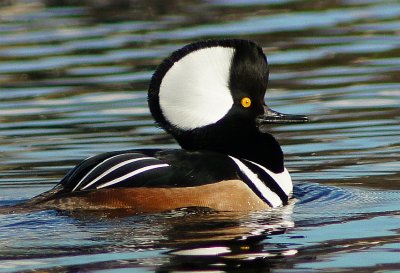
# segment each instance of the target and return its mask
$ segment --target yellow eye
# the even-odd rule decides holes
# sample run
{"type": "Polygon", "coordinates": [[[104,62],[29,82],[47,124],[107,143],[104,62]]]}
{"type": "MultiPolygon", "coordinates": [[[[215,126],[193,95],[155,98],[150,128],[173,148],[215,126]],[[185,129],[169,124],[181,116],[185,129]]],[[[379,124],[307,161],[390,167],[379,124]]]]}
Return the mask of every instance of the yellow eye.
{"type": "Polygon", "coordinates": [[[241,103],[241,105],[245,108],[247,108],[251,106],[251,99],[247,97],[243,97],[245,98],[242,98],[241,103]]]}

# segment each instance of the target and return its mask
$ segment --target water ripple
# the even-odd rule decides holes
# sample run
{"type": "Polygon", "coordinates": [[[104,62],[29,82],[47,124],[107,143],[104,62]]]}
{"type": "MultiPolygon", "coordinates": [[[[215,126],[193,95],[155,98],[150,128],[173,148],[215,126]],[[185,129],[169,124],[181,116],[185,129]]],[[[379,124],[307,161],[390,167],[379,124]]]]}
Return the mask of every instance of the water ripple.
{"type": "Polygon", "coordinates": [[[133,216],[114,212],[104,212],[94,215],[49,211],[0,215],[0,272],[42,270],[55,271],[90,271],[131,269],[135,271],[236,271],[242,268],[253,268],[260,271],[294,272],[303,271],[366,271],[391,270],[397,266],[398,229],[400,131],[399,92],[399,50],[400,4],[395,0],[289,1],[231,1],[217,0],[198,3],[177,1],[102,1],[96,4],[92,1],[66,6],[56,1],[17,1],[0,3],[0,205],[10,205],[29,198],[52,187],[73,166],[83,158],[106,151],[136,148],[178,148],[176,142],[154,124],[146,104],[146,92],[149,80],[157,64],[172,51],[193,40],[215,37],[248,38],[257,41],[266,53],[271,67],[271,74],[267,102],[273,109],[284,112],[309,115],[312,122],[306,124],[273,126],[270,130],[283,146],[286,164],[295,182],[295,201],[284,207],[275,210],[243,214],[182,210],[161,214],[133,216]]]}

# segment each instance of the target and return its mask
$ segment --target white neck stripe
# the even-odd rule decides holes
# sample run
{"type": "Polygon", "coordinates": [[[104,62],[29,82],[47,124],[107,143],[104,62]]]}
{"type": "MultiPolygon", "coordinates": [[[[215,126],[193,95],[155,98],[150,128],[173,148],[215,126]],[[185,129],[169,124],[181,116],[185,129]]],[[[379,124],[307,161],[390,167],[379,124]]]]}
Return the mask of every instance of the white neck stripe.
{"type": "Polygon", "coordinates": [[[272,207],[277,207],[282,205],[282,201],[277,194],[272,191],[259,179],[257,175],[253,172],[243,163],[238,159],[234,157],[230,156],[229,156],[239,168],[249,179],[258,190],[265,199],[269,201],[272,207]]]}
{"type": "Polygon", "coordinates": [[[171,165],[165,164],[159,164],[155,165],[152,165],[141,168],[131,172],[123,176],[117,178],[101,185],[100,185],[95,188],[99,189],[115,184],[116,184],[126,179],[147,171],[158,168],[168,167],[171,165]]]}
{"type": "Polygon", "coordinates": [[[279,186],[285,193],[288,196],[290,196],[293,190],[293,186],[291,178],[289,173],[285,167],[284,171],[280,173],[275,173],[269,170],[263,166],[259,164],[249,160],[245,159],[247,161],[257,166],[267,173],[279,186]]]}

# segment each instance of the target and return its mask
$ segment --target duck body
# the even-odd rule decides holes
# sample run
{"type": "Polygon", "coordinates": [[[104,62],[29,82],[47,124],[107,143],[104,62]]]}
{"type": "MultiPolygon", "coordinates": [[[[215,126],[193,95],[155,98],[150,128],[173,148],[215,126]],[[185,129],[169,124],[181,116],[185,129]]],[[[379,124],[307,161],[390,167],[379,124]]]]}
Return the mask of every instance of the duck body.
{"type": "Polygon", "coordinates": [[[281,178],[278,183],[274,179],[274,174],[256,163],[220,153],[209,151],[166,150],[155,150],[130,150],[106,153],[95,156],[83,161],[67,174],[58,185],[51,192],[43,194],[38,203],[41,207],[69,210],[120,209],[130,209],[138,213],[162,211],[185,207],[206,207],[218,210],[230,211],[259,210],[286,204],[292,190],[290,176],[286,170],[277,176],[281,178]]]}
{"type": "Polygon", "coordinates": [[[289,174],[284,165],[283,154],[279,144],[272,135],[267,132],[267,125],[273,123],[283,123],[304,122],[308,119],[303,116],[287,115],[276,112],[267,107],[264,98],[268,81],[268,63],[261,49],[255,43],[244,40],[211,40],[194,43],[177,50],[158,67],[151,80],[148,98],[149,106],[156,123],[174,137],[183,149],[171,150],[147,149],[110,152],[91,157],[81,162],[65,176],[55,188],[34,198],[24,205],[67,210],[127,209],[137,212],[158,212],[187,207],[204,207],[224,211],[242,211],[259,210],[281,206],[287,203],[292,193],[292,182],[289,174]]]}

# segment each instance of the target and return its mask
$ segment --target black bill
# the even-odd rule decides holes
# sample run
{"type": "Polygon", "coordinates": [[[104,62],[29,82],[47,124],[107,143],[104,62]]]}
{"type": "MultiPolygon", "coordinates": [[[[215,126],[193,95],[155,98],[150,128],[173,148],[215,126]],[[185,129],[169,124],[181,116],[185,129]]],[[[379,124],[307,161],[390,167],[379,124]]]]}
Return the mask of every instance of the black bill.
{"type": "Polygon", "coordinates": [[[264,106],[264,114],[257,117],[257,123],[259,126],[269,124],[277,124],[298,123],[304,123],[309,121],[308,117],[303,115],[293,115],[280,113],[275,111],[271,109],[266,106],[264,106]]]}

